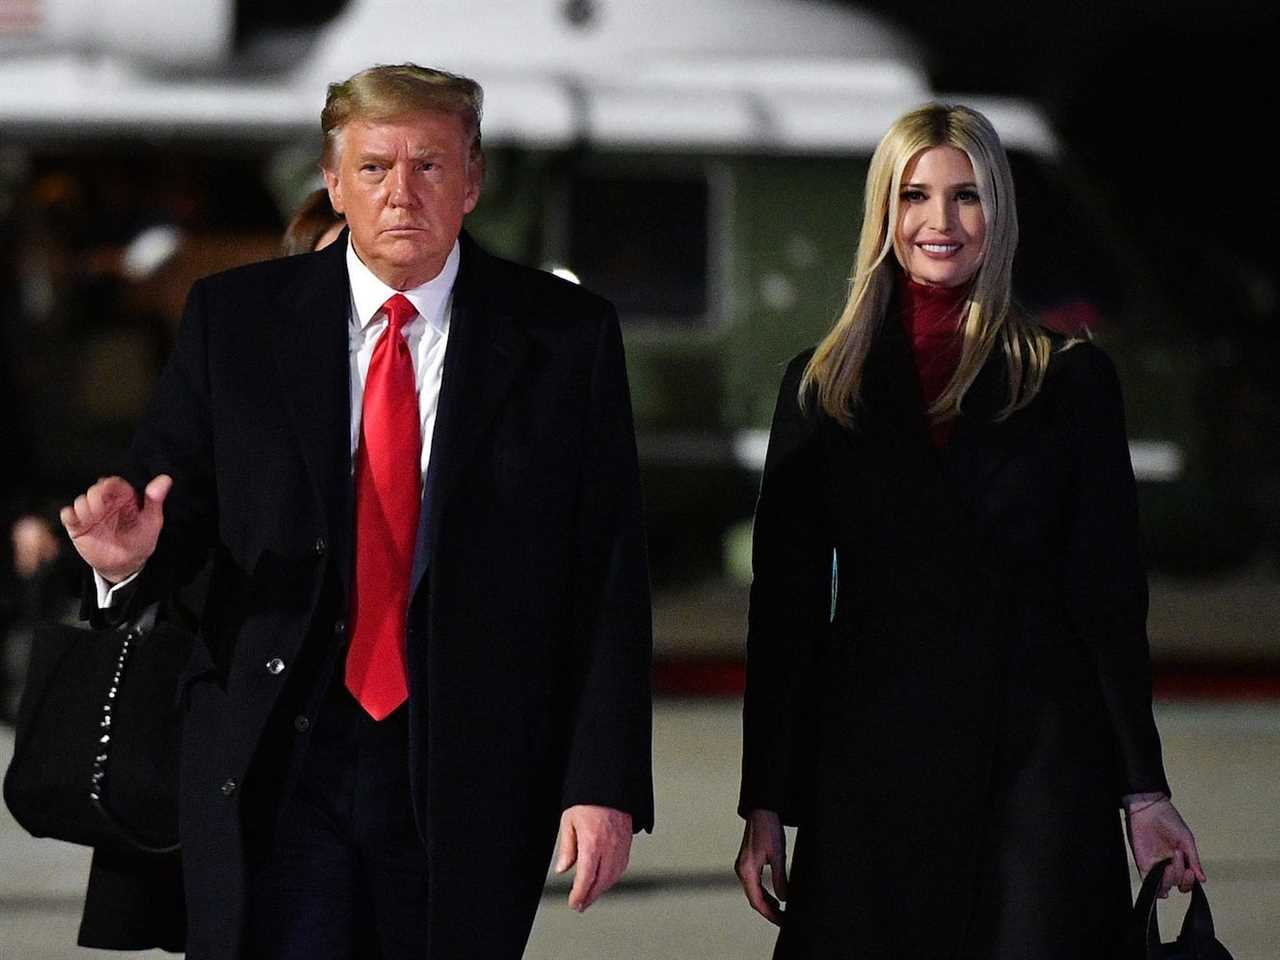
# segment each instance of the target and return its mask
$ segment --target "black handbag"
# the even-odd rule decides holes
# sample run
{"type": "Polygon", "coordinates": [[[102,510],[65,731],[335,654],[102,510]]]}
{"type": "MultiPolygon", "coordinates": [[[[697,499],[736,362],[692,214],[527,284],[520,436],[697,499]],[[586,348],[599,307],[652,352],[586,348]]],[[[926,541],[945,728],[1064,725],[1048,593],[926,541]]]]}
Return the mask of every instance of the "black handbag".
{"type": "Polygon", "coordinates": [[[31,834],[123,853],[170,856],[178,851],[177,798],[180,722],[175,692],[196,638],[190,632],[158,618],[154,603],[136,617],[114,628],[94,629],[58,623],[37,624],[16,727],[14,753],[4,780],[4,800],[18,823],[31,834]]]}
{"type": "Polygon", "coordinates": [[[1212,917],[1206,895],[1198,881],[1193,884],[1189,903],[1179,935],[1174,942],[1167,944],[1162,943],[1158,925],[1156,905],[1160,879],[1170,860],[1166,859],[1152,866],[1145,878],[1135,903],[1123,946],[1116,960],[1232,960],[1230,952],[1216,939],[1212,917]]]}

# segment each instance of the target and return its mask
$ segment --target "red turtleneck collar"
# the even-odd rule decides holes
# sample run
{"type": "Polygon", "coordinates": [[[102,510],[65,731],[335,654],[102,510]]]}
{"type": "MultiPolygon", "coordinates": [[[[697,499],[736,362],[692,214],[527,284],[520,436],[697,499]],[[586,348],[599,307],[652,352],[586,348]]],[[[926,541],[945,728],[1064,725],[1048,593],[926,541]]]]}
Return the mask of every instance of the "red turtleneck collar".
{"type": "MultiPolygon", "coordinates": [[[[970,289],[967,283],[953,288],[921,284],[903,274],[898,285],[901,321],[911,343],[913,356],[920,383],[923,408],[927,410],[943,392],[958,367],[962,345],[961,324],[961,311],[970,289]]],[[[935,446],[942,446],[949,439],[955,420],[930,423],[931,438],[935,446]]]]}

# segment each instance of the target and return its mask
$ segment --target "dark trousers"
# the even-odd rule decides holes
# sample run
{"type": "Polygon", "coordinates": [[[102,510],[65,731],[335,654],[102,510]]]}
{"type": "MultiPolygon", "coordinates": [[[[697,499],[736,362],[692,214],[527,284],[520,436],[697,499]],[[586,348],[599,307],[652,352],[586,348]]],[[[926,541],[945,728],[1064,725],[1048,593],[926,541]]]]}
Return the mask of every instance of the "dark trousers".
{"type": "Polygon", "coordinates": [[[249,956],[256,960],[423,960],[427,950],[427,859],[417,832],[410,799],[406,705],[379,723],[371,719],[344,688],[340,666],[314,719],[300,717],[294,722],[308,740],[297,779],[278,820],[268,855],[253,868],[250,891],[249,956]]]}

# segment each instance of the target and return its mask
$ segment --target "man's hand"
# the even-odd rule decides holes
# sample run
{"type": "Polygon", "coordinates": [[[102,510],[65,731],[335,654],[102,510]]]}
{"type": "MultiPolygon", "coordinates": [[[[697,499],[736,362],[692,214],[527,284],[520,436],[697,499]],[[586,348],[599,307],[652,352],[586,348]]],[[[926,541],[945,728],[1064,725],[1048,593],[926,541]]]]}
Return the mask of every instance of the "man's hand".
{"type": "Polygon", "coordinates": [[[1172,887],[1176,886],[1183,892],[1188,892],[1194,880],[1205,882],[1207,878],[1201,865],[1195,840],[1190,830],[1170,800],[1166,798],[1133,806],[1133,813],[1126,811],[1126,826],[1135,863],[1143,877],[1154,864],[1166,858],[1172,858],[1172,863],[1166,868],[1159,887],[1159,898],[1167,897],[1172,887]]]}
{"type": "Polygon", "coordinates": [[[572,909],[582,913],[618,880],[628,864],[633,831],[631,815],[612,808],[590,805],[575,805],[565,810],[561,816],[559,845],[554,867],[556,873],[563,873],[576,864],[574,880],[568,901],[572,909]]]}
{"type": "Polygon", "coordinates": [[[131,485],[121,477],[116,476],[100,479],[70,505],[61,509],[60,518],[80,556],[108,582],[117,583],[139,570],[154,551],[163,523],[162,505],[172,486],[172,478],[162,473],[149,481],[140,504],[131,485]]]}
{"type": "Polygon", "coordinates": [[[781,925],[782,913],[779,901],[787,900],[786,837],[778,813],[765,810],[752,810],[747,819],[742,843],[735,865],[735,870],[752,907],[774,925],[781,925]],[[773,895],[766,891],[763,880],[763,869],[769,865],[773,895]]]}

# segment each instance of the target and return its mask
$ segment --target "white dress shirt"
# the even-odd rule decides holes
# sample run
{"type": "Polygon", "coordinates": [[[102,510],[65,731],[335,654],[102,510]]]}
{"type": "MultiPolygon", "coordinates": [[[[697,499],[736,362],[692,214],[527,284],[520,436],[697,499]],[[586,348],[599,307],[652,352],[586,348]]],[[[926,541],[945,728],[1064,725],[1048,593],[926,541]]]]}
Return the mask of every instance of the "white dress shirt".
{"type": "MultiPolygon", "coordinates": [[[[431,451],[452,309],[453,291],[460,261],[460,247],[456,240],[439,275],[421,285],[401,292],[384,284],[359,258],[348,236],[346,258],[349,280],[348,338],[350,371],[350,452],[353,473],[360,436],[364,387],[374,347],[390,324],[382,305],[397,292],[402,293],[419,312],[402,330],[412,356],[418,400],[421,443],[420,482],[424,482],[431,451]]],[[[112,607],[119,591],[132,582],[137,573],[113,586],[94,571],[99,608],[112,607]]]]}
{"type": "Polygon", "coordinates": [[[388,320],[381,306],[396,293],[401,292],[419,312],[402,330],[412,355],[418,397],[421,444],[420,479],[425,480],[434,430],[452,307],[453,291],[460,259],[460,249],[456,240],[441,272],[432,280],[409,290],[397,291],[383,283],[361,261],[348,240],[347,263],[350,285],[349,337],[351,404],[350,450],[353,469],[360,436],[363,393],[369,365],[376,344],[388,327],[388,320]]]}

